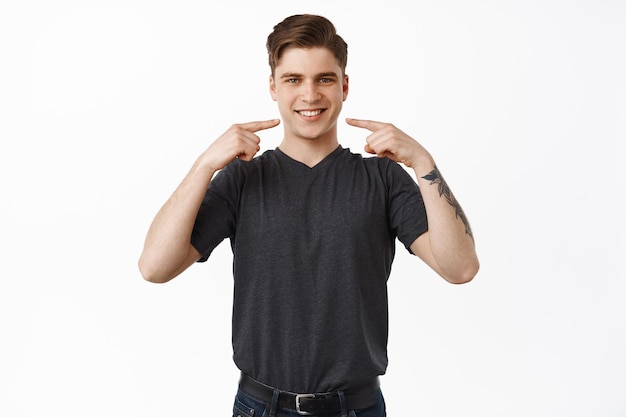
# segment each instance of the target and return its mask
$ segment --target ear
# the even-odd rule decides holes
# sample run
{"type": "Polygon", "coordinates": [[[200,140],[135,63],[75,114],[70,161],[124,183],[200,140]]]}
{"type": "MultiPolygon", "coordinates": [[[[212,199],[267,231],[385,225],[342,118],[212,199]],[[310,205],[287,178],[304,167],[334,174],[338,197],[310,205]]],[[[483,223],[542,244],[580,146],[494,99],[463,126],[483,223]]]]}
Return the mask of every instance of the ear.
{"type": "Polygon", "coordinates": [[[273,101],[277,101],[277,96],[276,87],[273,75],[270,75],[269,80],[269,87],[271,96],[273,101]]]}
{"type": "Polygon", "coordinates": [[[342,90],[343,90],[343,100],[344,102],[347,98],[349,89],[349,79],[348,75],[344,75],[342,90]]]}

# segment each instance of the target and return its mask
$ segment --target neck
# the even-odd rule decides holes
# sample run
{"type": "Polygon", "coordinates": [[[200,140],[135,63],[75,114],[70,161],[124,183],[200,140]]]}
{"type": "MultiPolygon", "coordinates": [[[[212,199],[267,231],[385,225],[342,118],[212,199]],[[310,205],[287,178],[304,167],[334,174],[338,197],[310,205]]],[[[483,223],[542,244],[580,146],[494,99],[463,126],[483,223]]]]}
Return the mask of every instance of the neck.
{"type": "Polygon", "coordinates": [[[280,150],[291,158],[311,167],[315,166],[336,149],[340,145],[335,135],[334,137],[327,139],[320,138],[311,140],[293,139],[284,138],[279,146],[280,150]]]}

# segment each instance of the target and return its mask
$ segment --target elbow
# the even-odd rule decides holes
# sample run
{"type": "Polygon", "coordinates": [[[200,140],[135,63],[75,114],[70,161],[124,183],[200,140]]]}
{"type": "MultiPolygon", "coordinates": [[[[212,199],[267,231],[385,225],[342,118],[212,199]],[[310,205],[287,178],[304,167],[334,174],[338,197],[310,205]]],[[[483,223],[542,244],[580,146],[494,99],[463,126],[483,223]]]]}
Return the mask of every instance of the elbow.
{"type": "Polygon", "coordinates": [[[458,285],[467,283],[473,280],[477,274],[479,270],[480,266],[478,261],[476,258],[474,261],[469,263],[453,273],[450,273],[443,275],[443,278],[450,283],[458,285]]]}
{"type": "Polygon", "coordinates": [[[142,257],[139,259],[138,266],[139,270],[144,280],[153,283],[163,283],[168,282],[171,278],[165,276],[160,272],[158,268],[156,268],[142,257]]]}

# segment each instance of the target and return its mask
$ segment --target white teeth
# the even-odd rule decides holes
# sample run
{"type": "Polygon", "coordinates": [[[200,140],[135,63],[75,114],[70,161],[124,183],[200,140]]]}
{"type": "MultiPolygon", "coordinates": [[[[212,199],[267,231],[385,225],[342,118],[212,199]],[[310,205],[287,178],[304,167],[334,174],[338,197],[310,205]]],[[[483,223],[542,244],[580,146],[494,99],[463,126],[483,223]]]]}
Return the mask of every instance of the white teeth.
{"type": "Polygon", "coordinates": [[[318,110],[312,111],[303,110],[298,112],[304,116],[310,117],[315,116],[321,113],[321,110],[318,110]]]}

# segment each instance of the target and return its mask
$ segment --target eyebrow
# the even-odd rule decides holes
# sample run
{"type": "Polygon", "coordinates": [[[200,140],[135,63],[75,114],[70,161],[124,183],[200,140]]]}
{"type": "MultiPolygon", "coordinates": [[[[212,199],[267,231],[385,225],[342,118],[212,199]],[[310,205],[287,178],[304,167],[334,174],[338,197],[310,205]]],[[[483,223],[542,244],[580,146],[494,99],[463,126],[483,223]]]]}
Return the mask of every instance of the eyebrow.
{"type": "MultiPolygon", "coordinates": [[[[291,78],[303,78],[304,76],[303,74],[290,72],[291,73],[286,73],[281,75],[280,79],[291,78]]],[[[316,78],[332,77],[339,78],[338,74],[334,72],[324,72],[322,73],[316,74],[316,78]]]]}

